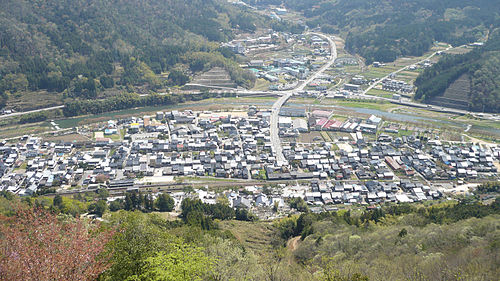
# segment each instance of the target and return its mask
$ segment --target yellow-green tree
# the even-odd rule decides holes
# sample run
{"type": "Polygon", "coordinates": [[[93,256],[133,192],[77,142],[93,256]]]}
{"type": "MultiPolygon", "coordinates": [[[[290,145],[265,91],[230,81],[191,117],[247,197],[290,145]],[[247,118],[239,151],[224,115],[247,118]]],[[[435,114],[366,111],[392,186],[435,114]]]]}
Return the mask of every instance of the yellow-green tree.
{"type": "Polygon", "coordinates": [[[215,260],[205,255],[203,248],[194,246],[194,245],[179,242],[171,245],[171,250],[160,252],[153,256],[146,259],[142,274],[138,276],[137,275],[131,276],[126,280],[143,280],[166,281],[178,281],[191,280],[193,281],[204,280],[204,276],[210,271],[214,263],[215,260]]]}

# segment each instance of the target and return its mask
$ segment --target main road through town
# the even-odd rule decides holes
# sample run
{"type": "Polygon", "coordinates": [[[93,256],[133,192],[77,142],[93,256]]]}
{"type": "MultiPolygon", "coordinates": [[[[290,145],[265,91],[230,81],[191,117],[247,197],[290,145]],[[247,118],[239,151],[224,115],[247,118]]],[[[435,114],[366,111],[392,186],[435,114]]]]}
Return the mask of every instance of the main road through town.
{"type": "Polygon", "coordinates": [[[276,162],[278,166],[287,165],[287,161],[283,153],[281,142],[279,136],[279,130],[278,125],[279,113],[281,108],[290,97],[295,93],[303,91],[306,86],[321,75],[324,71],[330,67],[335,61],[337,57],[337,51],[336,46],[333,40],[328,36],[322,34],[316,33],[310,33],[319,36],[329,41],[330,47],[330,57],[327,63],[324,65],[316,72],[307,79],[299,83],[296,88],[287,91],[279,92],[283,95],[273,104],[270,122],[270,133],[271,141],[274,153],[276,157],[276,162]]]}

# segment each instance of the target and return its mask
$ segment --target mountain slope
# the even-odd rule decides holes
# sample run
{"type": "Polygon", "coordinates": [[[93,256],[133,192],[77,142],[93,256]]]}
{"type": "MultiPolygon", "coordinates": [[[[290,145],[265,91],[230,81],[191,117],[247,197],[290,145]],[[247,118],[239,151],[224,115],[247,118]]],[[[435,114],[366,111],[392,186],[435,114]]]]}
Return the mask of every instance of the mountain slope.
{"type": "Polygon", "coordinates": [[[298,0],[245,0],[253,4],[270,4],[279,5],[283,2],[287,8],[303,12],[309,27],[313,28],[319,25],[323,32],[340,33],[346,36],[346,47],[349,51],[357,53],[366,58],[368,64],[374,61],[389,62],[393,61],[400,56],[419,56],[426,52],[436,40],[457,45],[475,41],[483,37],[495,26],[500,26],[500,6],[496,1],[486,0],[447,0],[441,1],[423,0],[298,0]]]}
{"type": "Polygon", "coordinates": [[[0,12],[0,92],[4,98],[6,92],[13,93],[25,90],[35,91],[41,89],[56,92],[65,91],[68,97],[95,98],[102,89],[114,87],[115,83],[128,88],[132,86],[145,85],[150,89],[164,86],[156,75],[176,68],[188,74],[190,70],[197,71],[211,63],[226,67],[230,70],[233,79],[243,85],[251,83],[251,78],[239,70],[227,53],[219,49],[216,42],[225,41],[231,38],[235,29],[252,31],[263,21],[251,13],[237,8],[223,1],[215,0],[85,0],[81,1],[59,0],[38,1],[16,0],[3,0],[0,12]],[[193,57],[204,59],[195,66],[190,63],[193,57]]]}
{"type": "Polygon", "coordinates": [[[466,108],[474,111],[495,112],[500,112],[500,31],[497,30],[490,35],[490,39],[484,46],[466,54],[460,55],[447,55],[441,59],[438,63],[427,69],[416,79],[415,84],[418,88],[415,98],[427,102],[433,103],[436,99],[440,99],[446,91],[450,93],[460,77],[468,77],[470,84],[470,88],[467,93],[468,97],[466,108]]]}

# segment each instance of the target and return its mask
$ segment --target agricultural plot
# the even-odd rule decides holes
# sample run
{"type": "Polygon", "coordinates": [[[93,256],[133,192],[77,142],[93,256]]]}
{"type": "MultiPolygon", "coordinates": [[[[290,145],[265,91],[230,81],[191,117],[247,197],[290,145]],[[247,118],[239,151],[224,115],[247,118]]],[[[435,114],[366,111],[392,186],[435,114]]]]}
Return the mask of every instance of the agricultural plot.
{"type": "Polygon", "coordinates": [[[7,108],[11,108],[20,111],[27,111],[47,107],[57,106],[62,104],[62,93],[55,93],[44,91],[35,91],[33,92],[21,92],[11,95],[8,100],[7,108]]]}
{"type": "Polygon", "coordinates": [[[371,90],[366,93],[369,95],[379,96],[381,97],[388,98],[392,98],[395,93],[393,92],[387,91],[380,89],[376,88],[372,88],[371,90]]]}

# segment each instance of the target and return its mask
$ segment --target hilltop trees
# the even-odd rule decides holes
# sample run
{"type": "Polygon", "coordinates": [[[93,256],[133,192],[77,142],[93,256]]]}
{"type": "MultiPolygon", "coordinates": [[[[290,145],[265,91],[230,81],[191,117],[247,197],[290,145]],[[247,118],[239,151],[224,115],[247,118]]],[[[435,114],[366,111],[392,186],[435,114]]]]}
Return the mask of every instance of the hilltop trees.
{"type": "Polygon", "coordinates": [[[182,72],[178,70],[172,70],[168,76],[168,78],[169,82],[173,85],[183,85],[189,82],[189,76],[186,75],[182,72]]]}

